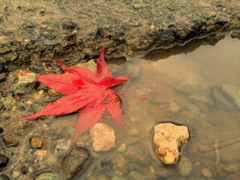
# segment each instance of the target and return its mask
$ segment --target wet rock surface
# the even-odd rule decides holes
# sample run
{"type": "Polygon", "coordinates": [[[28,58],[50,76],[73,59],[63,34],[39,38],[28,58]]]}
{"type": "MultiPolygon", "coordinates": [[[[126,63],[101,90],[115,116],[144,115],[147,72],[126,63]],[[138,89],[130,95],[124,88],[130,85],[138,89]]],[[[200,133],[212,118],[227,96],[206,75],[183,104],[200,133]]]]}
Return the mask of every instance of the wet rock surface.
{"type": "MultiPolygon", "coordinates": [[[[214,32],[228,30],[239,28],[240,6],[237,0],[229,1],[214,0],[210,2],[205,0],[201,1],[179,1],[175,0],[170,2],[166,0],[160,2],[156,0],[139,2],[137,1],[102,1],[100,4],[98,0],[88,1],[50,1],[38,2],[12,1],[2,0],[0,6],[3,9],[0,14],[0,31],[1,39],[0,62],[6,70],[11,71],[20,67],[27,65],[30,61],[40,65],[42,60],[49,61],[61,55],[71,54],[73,56],[78,56],[78,60],[98,55],[102,42],[107,44],[109,53],[124,53],[131,55],[137,50],[145,50],[154,44],[158,46],[167,46],[182,43],[198,36],[202,36],[214,32]]],[[[34,68],[38,71],[42,68],[34,68]]],[[[232,34],[236,36],[236,32],[232,34]]],[[[77,62],[70,62],[72,64],[77,62]]]]}
{"type": "Polygon", "coordinates": [[[90,162],[90,156],[89,152],[85,149],[80,147],[73,147],[73,149],[64,157],[62,162],[61,163],[61,168],[62,174],[64,179],[68,180],[72,179],[82,172],[89,164],[90,162]]]}

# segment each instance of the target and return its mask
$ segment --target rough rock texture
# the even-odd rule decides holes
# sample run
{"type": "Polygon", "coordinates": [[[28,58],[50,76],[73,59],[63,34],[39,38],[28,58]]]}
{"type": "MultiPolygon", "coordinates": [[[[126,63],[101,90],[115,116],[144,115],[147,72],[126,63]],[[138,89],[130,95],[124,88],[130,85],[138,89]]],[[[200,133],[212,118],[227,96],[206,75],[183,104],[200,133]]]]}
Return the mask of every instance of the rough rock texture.
{"type": "Polygon", "coordinates": [[[42,61],[50,61],[55,58],[63,55],[71,55],[77,57],[70,63],[75,63],[81,59],[98,56],[102,43],[106,43],[108,47],[108,53],[117,53],[132,55],[134,51],[145,50],[153,45],[162,46],[168,46],[186,42],[188,40],[214,32],[236,29],[240,27],[240,4],[238,0],[214,0],[210,1],[206,0],[190,0],[184,1],[174,0],[170,1],[166,0],[135,0],[131,1],[127,0],[110,1],[106,0],[101,1],[95,0],[88,1],[68,0],[33,1],[15,0],[10,1],[6,0],[1,0],[0,5],[1,9],[0,16],[0,64],[3,64],[4,70],[11,71],[21,66],[18,65],[28,65],[28,62],[38,63],[42,61]]]}
{"type": "Polygon", "coordinates": [[[64,158],[61,164],[62,175],[64,179],[69,180],[75,178],[78,174],[82,172],[90,162],[90,156],[89,152],[85,149],[80,147],[73,147],[73,148],[64,158]]]}
{"type": "Polygon", "coordinates": [[[93,141],[93,147],[94,151],[107,151],[116,146],[115,141],[115,137],[114,130],[109,126],[103,123],[97,123],[91,128],[90,133],[91,137],[93,141]]]}
{"type": "Polygon", "coordinates": [[[173,164],[177,162],[178,162],[181,148],[188,142],[190,136],[189,133],[188,128],[185,126],[181,126],[170,123],[160,123],[154,127],[153,142],[157,156],[166,164],[173,164]]]}

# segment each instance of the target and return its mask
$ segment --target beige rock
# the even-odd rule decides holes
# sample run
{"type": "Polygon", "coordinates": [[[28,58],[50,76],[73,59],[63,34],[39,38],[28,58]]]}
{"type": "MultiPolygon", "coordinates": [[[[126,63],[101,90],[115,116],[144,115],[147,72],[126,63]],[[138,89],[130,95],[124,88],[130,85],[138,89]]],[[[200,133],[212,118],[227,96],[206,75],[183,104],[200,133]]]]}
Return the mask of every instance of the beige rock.
{"type": "Polygon", "coordinates": [[[203,169],[202,170],[202,174],[204,177],[211,178],[212,176],[212,175],[209,169],[205,168],[203,169]]]}
{"type": "Polygon", "coordinates": [[[166,164],[173,164],[177,162],[178,162],[181,148],[188,142],[189,138],[189,132],[187,127],[185,126],[176,125],[171,123],[160,123],[154,127],[153,142],[157,156],[161,160],[166,164]]]}
{"type": "Polygon", "coordinates": [[[116,146],[115,141],[115,137],[114,130],[110,127],[107,125],[103,123],[97,123],[91,128],[90,133],[91,137],[93,141],[93,150],[96,151],[107,151],[111,149],[111,148],[116,146]]]}
{"type": "Polygon", "coordinates": [[[31,146],[37,148],[42,148],[44,144],[46,141],[44,138],[37,136],[35,136],[31,138],[30,141],[31,146]]]}

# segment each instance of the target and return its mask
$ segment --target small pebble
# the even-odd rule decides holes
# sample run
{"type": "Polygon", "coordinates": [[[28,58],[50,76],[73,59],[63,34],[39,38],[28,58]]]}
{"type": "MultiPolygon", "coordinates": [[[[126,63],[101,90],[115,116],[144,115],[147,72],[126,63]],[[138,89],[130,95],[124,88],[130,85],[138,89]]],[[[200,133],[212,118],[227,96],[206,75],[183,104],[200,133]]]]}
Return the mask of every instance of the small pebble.
{"type": "Polygon", "coordinates": [[[127,147],[128,146],[124,143],[120,145],[118,149],[118,152],[122,153],[126,151],[127,147]]]}
{"type": "Polygon", "coordinates": [[[20,172],[19,171],[15,171],[15,169],[12,173],[12,177],[15,178],[17,178],[20,174],[20,172]]]}
{"type": "Polygon", "coordinates": [[[9,119],[10,115],[9,113],[5,112],[3,114],[2,112],[2,117],[5,119],[9,119]]]}
{"type": "Polygon", "coordinates": [[[182,157],[179,163],[178,172],[180,175],[186,177],[191,174],[193,167],[192,169],[192,164],[190,160],[188,158],[184,157],[182,157]]]}
{"type": "Polygon", "coordinates": [[[211,178],[212,176],[211,171],[210,173],[209,169],[205,168],[203,169],[202,170],[202,174],[204,177],[211,178]]]}
{"type": "Polygon", "coordinates": [[[36,150],[36,152],[34,153],[36,156],[45,157],[47,155],[47,151],[45,150],[36,150]]]}
{"type": "Polygon", "coordinates": [[[37,148],[42,148],[46,140],[44,138],[37,136],[35,136],[31,138],[30,143],[32,147],[37,148]]]}

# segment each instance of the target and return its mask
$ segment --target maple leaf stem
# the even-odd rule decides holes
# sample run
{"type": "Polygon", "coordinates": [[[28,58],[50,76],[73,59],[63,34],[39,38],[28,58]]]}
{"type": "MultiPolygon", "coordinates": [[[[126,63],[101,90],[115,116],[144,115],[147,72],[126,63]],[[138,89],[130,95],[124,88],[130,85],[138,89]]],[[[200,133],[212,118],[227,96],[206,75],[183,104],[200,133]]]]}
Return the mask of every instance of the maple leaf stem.
{"type": "Polygon", "coordinates": [[[133,94],[123,92],[115,91],[115,90],[113,91],[119,94],[123,94],[135,96],[147,99],[149,98],[146,96],[141,95],[133,94]]]}

